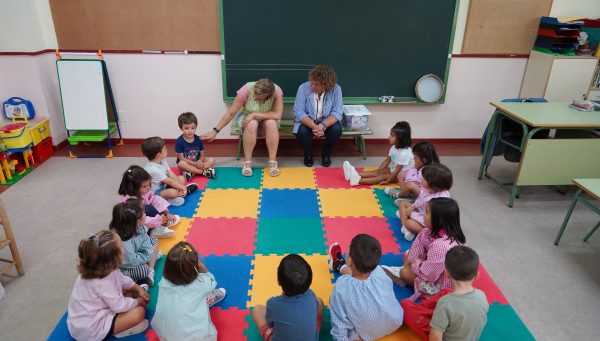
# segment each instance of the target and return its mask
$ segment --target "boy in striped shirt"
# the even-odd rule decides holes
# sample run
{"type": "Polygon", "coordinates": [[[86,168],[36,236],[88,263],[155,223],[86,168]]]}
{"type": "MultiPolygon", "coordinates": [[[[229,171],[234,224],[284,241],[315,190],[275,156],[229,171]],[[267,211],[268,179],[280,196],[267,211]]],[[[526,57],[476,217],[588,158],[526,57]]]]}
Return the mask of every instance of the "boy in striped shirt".
{"type": "Polygon", "coordinates": [[[329,248],[330,260],[330,269],[341,274],[336,283],[330,299],[332,334],[333,340],[373,340],[386,336],[401,327],[403,319],[403,310],[394,294],[392,281],[378,265],[381,257],[381,244],[373,237],[366,234],[359,234],[352,239],[348,254],[344,260],[339,244],[335,243],[329,248]]]}

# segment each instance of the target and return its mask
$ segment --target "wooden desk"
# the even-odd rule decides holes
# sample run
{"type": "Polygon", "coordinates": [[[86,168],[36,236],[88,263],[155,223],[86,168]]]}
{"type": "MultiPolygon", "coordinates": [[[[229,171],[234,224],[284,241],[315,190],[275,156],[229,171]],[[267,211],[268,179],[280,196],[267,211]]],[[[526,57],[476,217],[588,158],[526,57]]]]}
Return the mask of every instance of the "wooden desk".
{"type": "Polygon", "coordinates": [[[510,193],[508,206],[512,207],[515,199],[520,194],[522,186],[541,185],[570,185],[573,178],[595,178],[600,177],[600,138],[561,138],[531,139],[536,132],[545,129],[575,130],[594,129],[600,129],[600,112],[582,112],[569,108],[567,103],[527,103],[493,102],[489,103],[496,108],[487,136],[482,159],[477,179],[482,180],[484,175],[494,181],[510,193]],[[496,129],[496,118],[500,115],[506,119],[511,120],[519,124],[523,130],[523,137],[518,145],[505,141],[499,135],[499,140],[522,152],[519,167],[514,182],[506,184],[494,179],[488,172],[488,166],[485,161],[491,152],[491,139],[496,129]]]}
{"type": "MultiPolygon", "coordinates": [[[[587,201],[582,195],[583,191],[596,200],[600,200],[600,178],[598,179],[574,179],[573,182],[579,188],[571,204],[555,240],[554,244],[558,245],[564,231],[574,208],[579,200],[595,212],[600,215],[600,208],[587,201]]],[[[600,220],[591,231],[582,240],[587,241],[592,234],[597,230],[600,225],[600,220]]]]}

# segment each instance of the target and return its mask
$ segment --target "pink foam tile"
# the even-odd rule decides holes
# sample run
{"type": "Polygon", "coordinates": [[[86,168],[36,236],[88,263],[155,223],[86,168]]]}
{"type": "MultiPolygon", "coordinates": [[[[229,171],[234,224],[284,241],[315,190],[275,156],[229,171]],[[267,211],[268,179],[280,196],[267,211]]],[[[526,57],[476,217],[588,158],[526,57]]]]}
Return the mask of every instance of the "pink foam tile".
{"type": "MultiPolygon", "coordinates": [[[[342,168],[314,168],[316,183],[317,188],[368,188],[371,186],[362,185],[351,187],[348,181],[345,180],[342,168]]],[[[357,168],[357,171],[363,170],[361,168],[357,168]]]]}
{"type": "Polygon", "coordinates": [[[483,266],[480,263],[479,270],[479,274],[478,278],[474,282],[474,287],[475,287],[483,291],[486,295],[489,304],[496,302],[508,306],[509,302],[496,285],[483,266]]]}
{"type": "Polygon", "coordinates": [[[250,256],[255,248],[257,222],[257,218],[194,218],[186,239],[189,242],[196,248],[201,255],[215,255],[219,256],[226,255],[246,255],[250,256]]]}
{"type": "Polygon", "coordinates": [[[329,218],[325,217],[323,221],[325,233],[325,237],[327,240],[327,246],[337,241],[342,248],[343,253],[347,252],[351,241],[357,234],[365,233],[371,235],[379,241],[382,247],[382,253],[401,254],[400,247],[393,234],[385,217],[371,217],[349,218],[329,218]]]}
{"type": "Polygon", "coordinates": [[[246,338],[243,334],[248,327],[248,323],[245,318],[249,315],[249,309],[240,309],[233,307],[226,310],[212,307],[210,311],[211,320],[215,326],[218,332],[218,340],[245,340],[246,338]]]}
{"type": "MultiPolygon", "coordinates": [[[[211,179],[204,177],[205,176],[194,175],[192,179],[189,181],[185,183],[187,184],[194,183],[198,185],[199,190],[203,190],[211,179]]],[[[175,166],[176,167],[171,167],[171,171],[176,175],[181,175],[181,171],[175,166]]]]}

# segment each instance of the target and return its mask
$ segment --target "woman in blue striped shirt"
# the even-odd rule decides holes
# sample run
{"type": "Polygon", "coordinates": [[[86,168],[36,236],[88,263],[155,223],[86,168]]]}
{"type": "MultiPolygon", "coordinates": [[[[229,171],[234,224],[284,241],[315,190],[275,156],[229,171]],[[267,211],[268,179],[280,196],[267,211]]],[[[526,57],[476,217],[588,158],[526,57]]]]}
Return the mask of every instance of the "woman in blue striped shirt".
{"type": "Polygon", "coordinates": [[[331,153],[342,133],[342,127],[340,123],[343,111],[343,104],[341,87],[337,84],[337,75],[330,65],[319,65],[309,72],[309,80],[299,86],[296,97],[294,107],[295,122],[293,130],[304,152],[304,164],[308,167],[313,166],[312,143],[314,138],[325,137],[325,144],[322,151],[322,165],[328,168],[331,164],[331,153]]]}

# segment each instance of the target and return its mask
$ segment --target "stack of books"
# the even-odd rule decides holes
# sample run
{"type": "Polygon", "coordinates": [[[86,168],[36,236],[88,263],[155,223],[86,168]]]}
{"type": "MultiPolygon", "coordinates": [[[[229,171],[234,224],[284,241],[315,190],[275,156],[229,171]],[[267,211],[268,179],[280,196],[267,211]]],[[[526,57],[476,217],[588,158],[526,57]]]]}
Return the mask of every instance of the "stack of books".
{"type": "Polygon", "coordinates": [[[538,33],[533,49],[540,52],[556,55],[564,55],[571,56],[575,55],[575,51],[579,45],[579,37],[583,23],[584,22],[560,22],[557,18],[549,17],[541,17],[538,33]]]}

